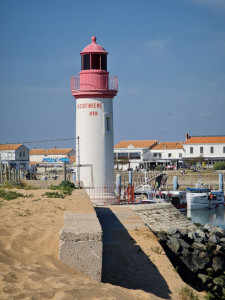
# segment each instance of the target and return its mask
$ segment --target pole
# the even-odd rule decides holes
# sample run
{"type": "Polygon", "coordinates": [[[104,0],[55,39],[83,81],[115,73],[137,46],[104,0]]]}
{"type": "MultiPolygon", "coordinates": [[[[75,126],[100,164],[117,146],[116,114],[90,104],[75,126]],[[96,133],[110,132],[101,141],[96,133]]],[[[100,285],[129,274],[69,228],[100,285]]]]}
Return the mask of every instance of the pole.
{"type": "Polygon", "coordinates": [[[223,191],[223,174],[219,174],[219,191],[223,191]]]}
{"type": "Polygon", "coordinates": [[[173,190],[176,191],[178,187],[178,176],[173,176],[173,190]]]}
{"type": "Polygon", "coordinates": [[[79,135],[77,138],[77,171],[78,185],[80,188],[80,157],[79,142],[79,135]]]}
{"type": "Polygon", "coordinates": [[[66,181],[66,162],[63,162],[63,177],[64,179],[62,180],[66,181]]]}

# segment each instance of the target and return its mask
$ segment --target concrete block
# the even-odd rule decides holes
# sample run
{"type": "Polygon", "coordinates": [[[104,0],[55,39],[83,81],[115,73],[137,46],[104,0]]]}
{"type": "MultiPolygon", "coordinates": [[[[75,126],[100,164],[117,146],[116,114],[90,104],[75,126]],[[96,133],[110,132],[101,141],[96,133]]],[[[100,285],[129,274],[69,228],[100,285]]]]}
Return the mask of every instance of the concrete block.
{"type": "Polygon", "coordinates": [[[95,213],[87,214],[80,214],[76,213],[66,212],[64,216],[64,225],[60,232],[59,259],[64,263],[70,267],[84,274],[89,276],[93,279],[101,281],[102,265],[102,253],[103,249],[102,240],[102,229],[95,213]]]}

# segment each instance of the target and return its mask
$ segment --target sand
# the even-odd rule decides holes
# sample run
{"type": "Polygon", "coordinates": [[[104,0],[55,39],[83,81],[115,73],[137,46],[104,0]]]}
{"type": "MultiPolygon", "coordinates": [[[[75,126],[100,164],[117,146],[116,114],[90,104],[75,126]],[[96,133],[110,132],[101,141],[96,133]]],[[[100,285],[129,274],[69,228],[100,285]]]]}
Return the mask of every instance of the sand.
{"type": "MultiPolygon", "coordinates": [[[[58,259],[59,241],[59,232],[63,224],[63,217],[66,210],[77,212],[90,212],[94,209],[88,200],[88,197],[83,190],[76,190],[72,196],[68,196],[64,199],[60,199],[48,198],[42,195],[48,190],[44,189],[31,190],[13,189],[29,197],[25,198],[18,198],[14,200],[7,201],[0,198],[0,299],[80,299],[84,300],[89,299],[130,299],[165,299],[157,296],[157,293],[146,292],[138,289],[128,289],[123,287],[110,284],[97,282],[78,272],[67,267],[58,259]]],[[[154,235],[149,231],[144,230],[142,231],[136,231],[134,230],[129,233],[138,243],[142,249],[154,262],[155,266],[160,265],[159,269],[168,285],[170,294],[167,299],[179,299],[178,294],[180,287],[185,285],[175,271],[170,263],[162,253],[158,254],[151,250],[149,246],[149,242],[153,242],[152,246],[158,245],[154,235]]],[[[147,263],[140,268],[148,268],[147,263]]],[[[137,268],[136,272],[140,272],[137,268]]],[[[142,280],[141,275],[139,280],[142,280]]]]}

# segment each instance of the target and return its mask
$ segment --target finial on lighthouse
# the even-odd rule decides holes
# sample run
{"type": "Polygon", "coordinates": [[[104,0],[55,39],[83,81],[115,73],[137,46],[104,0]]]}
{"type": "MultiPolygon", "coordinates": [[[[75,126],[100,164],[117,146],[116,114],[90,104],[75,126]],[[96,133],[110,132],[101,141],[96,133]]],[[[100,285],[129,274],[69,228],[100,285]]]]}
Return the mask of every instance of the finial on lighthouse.
{"type": "Polygon", "coordinates": [[[92,43],[96,43],[96,36],[92,36],[91,41],[92,39],[92,43]]]}

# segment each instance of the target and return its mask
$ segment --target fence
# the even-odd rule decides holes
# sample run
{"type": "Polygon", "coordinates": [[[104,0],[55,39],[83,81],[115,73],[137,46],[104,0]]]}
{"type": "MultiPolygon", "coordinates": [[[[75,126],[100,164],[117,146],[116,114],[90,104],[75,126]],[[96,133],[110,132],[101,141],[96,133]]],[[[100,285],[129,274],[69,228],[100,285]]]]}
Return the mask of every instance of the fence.
{"type": "Polygon", "coordinates": [[[20,183],[21,173],[21,171],[14,168],[9,167],[6,165],[2,165],[4,164],[0,163],[0,184],[6,182],[20,183]]]}
{"type": "Polygon", "coordinates": [[[86,191],[90,198],[92,203],[98,205],[121,205],[125,204],[129,205],[130,204],[134,204],[134,187],[132,186],[128,186],[127,188],[123,187],[118,187],[117,189],[113,187],[98,187],[91,189],[86,189],[86,191]]]}

